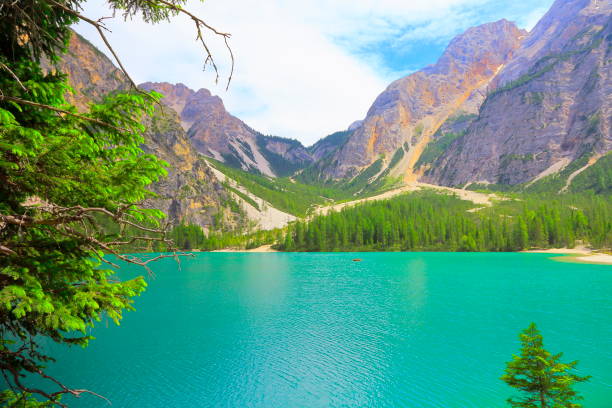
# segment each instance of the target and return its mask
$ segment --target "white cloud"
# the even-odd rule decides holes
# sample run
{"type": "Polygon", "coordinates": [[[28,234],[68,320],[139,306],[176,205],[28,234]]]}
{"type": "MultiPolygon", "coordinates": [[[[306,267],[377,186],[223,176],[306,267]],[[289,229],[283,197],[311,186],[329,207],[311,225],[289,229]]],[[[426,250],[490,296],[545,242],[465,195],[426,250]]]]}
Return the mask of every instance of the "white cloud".
{"type": "MultiPolygon", "coordinates": [[[[375,98],[398,73],[385,66],[382,59],[374,53],[367,55],[357,52],[360,47],[404,36],[402,41],[437,38],[454,34],[466,22],[459,18],[464,10],[472,10],[493,0],[311,0],[307,1],[285,0],[207,0],[204,4],[189,1],[186,7],[220,30],[232,33],[231,44],[236,57],[236,71],[229,91],[225,92],[225,82],[215,87],[212,73],[202,73],[203,51],[196,42],[193,24],[187,18],[177,17],[169,24],[148,25],[140,21],[105,20],[112,31],[108,36],[136,82],[153,81],[182,82],[192,88],[206,87],[222,97],[228,110],[261,132],[296,138],[308,144],[329,133],[345,128],[354,120],[362,118],[375,98]]],[[[214,54],[222,71],[222,83],[228,73],[229,59],[222,43],[209,35],[214,54]]],[[[97,1],[86,4],[84,14],[97,18],[110,13],[97,1]]],[[[76,29],[103,50],[102,44],[91,27],[81,23],[76,29]]]]}
{"type": "Polygon", "coordinates": [[[526,29],[526,30],[531,31],[536,24],[548,10],[548,7],[541,7],[534,10],[519,20],[519,25],[526,29]]]}

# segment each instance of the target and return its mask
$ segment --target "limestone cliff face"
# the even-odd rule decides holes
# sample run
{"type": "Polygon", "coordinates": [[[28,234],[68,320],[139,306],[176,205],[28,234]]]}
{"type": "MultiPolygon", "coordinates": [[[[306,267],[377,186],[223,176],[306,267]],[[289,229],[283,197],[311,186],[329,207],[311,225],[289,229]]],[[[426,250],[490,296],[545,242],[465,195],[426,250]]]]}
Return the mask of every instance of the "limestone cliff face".
{"type": "MultiPolygon", "coordinates": [[[[207,228],[218,228],[221,221],[228,227],[236,226],[242,223],[242,215],[231,212],[226,204],[230,197],[206,163],[190,143],[177,115],[173,109],[158,110],[153,117],[146,119],[146,129],[144,150],[157,156],[169,163],[168,177],[153,185],[152,190],[158,194],[158,198],[147,200],[144,206],[160,209],[166,213],[170,221],[175,224],[180,222],[195,223],[207,228]]],[[[72,38],[68,52],[59,65],[59,69],[68,74],[70,83],[76,93],[68,95],[68,99],[85,112],[89,103],[98,101],[102,96],[110,92],[130,88],[126,79],[107,57],[76,33],[72,38]]]]}
{"type": "Polygon", "coordinates": [[[612,114],[612,79],[611,74],[612,2],[599,0],[558,0],[531,32],[513,58],[501,71],[495,81],[495,86],[480,110],[478,118],[471,124],[465,135],[457,139],[433,165],[423,179],[445,185],[463,185],[470,182],[509,184],[523,183],[560,171],[578,158],[594,160],[612,148],[611,122],[612,114]]]}
{"type": "MultiPolygon", "coordinates": [[[[81,111],[86,111],[90,102],[99,100],[105,95],[113,91],[129,89],[129,85],[124,76],[107,57],[79,34],[73,33],[69,48],[65,56],[60,63],[60,69],[69,75],[69,80],[74,92],[66,94],[66,99],[81,111]]],[[[43,61],[42,66],[49,71],[55,69],[47,61],[43,61]]]]}
{"type": "Polygon", "coordinates": [[[246,171],[255,171],[272,177],[285,175],[311,162],[312,158],[299,142],[285,138],[263,136],[249,127],[239,119],[227,112],[221,99],[205,89],[194,91],[182,84],[150,83],[140,85],[143,89],[156,91],[164,95],[162,102],[178,113],[182,125],[193,145],[200,153],[246,171]]]}
{"type": "Polygon", "coordinates": [[[507,20],[502,20],[469,29],[451,42],[436,64],[394,82],[376,99],[363,122],[356,125],[352,134],[346,143],[335,155],[326,173],[333,178],[341,178],[353,176],[382,157],[385,163],[383,170],[390,161],[395,167],[391,174],[409,179],[416,178],[412,168],[425,146],[447,118],[460,112],[475,113],[484,99],[487,86],[501,68],[514,55],[526,33],[507,20]],[[393,156],[402,157],[400,161],[392,160],[393,156]],[[400,155],[395,154],[400,149],[405,151],[400,155]]]}

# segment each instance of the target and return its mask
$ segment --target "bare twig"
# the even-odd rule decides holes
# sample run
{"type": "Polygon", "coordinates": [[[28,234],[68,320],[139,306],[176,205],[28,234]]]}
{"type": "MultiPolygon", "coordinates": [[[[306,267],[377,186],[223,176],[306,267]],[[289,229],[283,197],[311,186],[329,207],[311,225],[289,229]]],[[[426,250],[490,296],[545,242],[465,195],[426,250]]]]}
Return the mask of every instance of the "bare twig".
{"type": "Polygon", "coordinates": [[[141,91],[131,77],[123,65],[122,61],[121,61],[105,35],[103,30],[106,29],[100,20],[96,21],[91,19],[64,5],[53,0],[44,0],[60,8],[70,14],[94,26],[108,49],[112,54],[120,68],[134,89],[135,89],[144,94],[148,95],[148,93],[141,91]]]}
{"type": "Polygon", "coordinates": [[[0,245],[0,253],[4,255],[18,255],[14,251],[7,247],[2,245],[0,245]]]}
{"type": "MultiPolygon", "coordinates": [[[[43,216],[37,217],[25,214],[21,215],[8,215],[0,214],[0,222],[6,225],[10,224],[19,226],[19,228],[39,225],[52,226],[56,232],[64,236],[84,241],[85,245],[95,253],[98,259],[118,269],[118,265],[107,260],[96,253],[100,250],[113,255],[123,261],[144,267],[150,275],[154,275],[148,264],[159,259],[173,257],[179,261],[179,257],[188,256],[193,256],[193,254],[185,253],[177,253],[172,246],[172,241],[166,238],[169,224],[165,225],[163,229],[150,228],[139,224],[126,218],[130,216],[126,211],[131,208],[133,204],[123,204],[118,210],[114,212],[104,208],[93,207],[89,208],[80,206],[68,207],[57,206],[47,202],[43,202],[37,205],[33,204],[27,208],[36,208],[43,216]],[[106,242],[97,238],[92,233],[88,233],[88,227],[82,227],[83,231],[78,230],[73,227],[74,223],[82,226],[86,221],[91,223],[95,226],[91,213],[103,214],[113,219],[121,226],[129,226],[142,231],[159,235],[157,236],[140,236],[132,237],[126,240],[118,240],[106,242]],[[150,259],[121,254],[117,248],[122,246],[129,245],[138,241],[154,241],[166,243],[174,252],[170,254],[163,254],[150,259]]],[[[15,250],[3,245],[0,249],[0,254],[9,255],[17,255],[15,250]]]]}
{"type": "Polygon", "coordinates": [[[224,41],[227,48],[230,54],[231,60],[231,68],[226,87],[226,92],[229,88],[229,86],[232,79],[233,78],[235,63],[234,55],[232,50],[228,43],[228,38],[224,36],[224,41]]]}
{"type": "MultiPolygon", "coordinates": [[[[233,76],[235,63],[234,55],[228,41],[232,34],[219,31],[192,13],[175,4],[165,0],[143,0],[154,6],[159,6],[159,2],[177,13],[182,13],[191,18],[195,25],[197,34],[196,38],[202,45],[206,53],[204,67],[210,63],[214,69],[216,77],[214,82],[218,82],[219,76],[219,71],[215,61],[209,48],[203,37],[202,27],[219,36],[223,37],[225,45],[229,52],[231,59],[231,67],[226,89],[228,89],[233,76]]],[[[104,30],[108,30],[102,22],[103,18],[96,20],[91,19],[64,5],[54,0],[44,0],[54,5],[95,27],[100,37],[113,56],[119,67],[132,86],[140,92],[150,96],[149,94],[139,89],[127,70],[106,36],[104,30]]]]}
{"type": "Polygon", "coordinates": [[[25,92],[29,92],[29,91],[23,84],[17,75],[5,64],[1,62],[0,63],[0,67],[4,69],[10,73],[20,86],[25,92]]]}
{"type": "Polygon", "coordinates": [[[226,90],[228,89],[233,76],[235,62],[233,53],[231,48],[229,45],[228,40],[232,34],[219,31],[208,24],[203,20],[187,10],[177,5],[165,0],[144,0],[153,5],[160,3],[177,12],[182,13],[191,18],[195,25],[197,34],[196,39],[200,41],[207,54],[205,59],[204,68],[209,63],[211,64],[215,72],[216,77],[215,82],[218,82],[219,76],[219,72],[214,59],[204,39],[202,32],[202,27],[203,27],[217,35],[222,37],[231,57],[231,68],[227,83],[226,90]]]}
{"type": "Polygon", "coordinates": [[[92,391],[85,389],[73,389],[69,388],[53,377],[46,374],[37,365],[33,359],[26,357],[26,354],[36,354],[31,345],[29,352],[26,348],[26,344],[15,351],[11,351],[7,349],[2,350],[0,354],[6,355],[10,359],[18,362],[26,371],[37,374],[59,386],[61,390],[51,393],[46,392],[41,389],[28,387],[23,384],[20,379],[21,375],[16,368],[8,366],[2,366],[0,369],[7,383],[13,388],[5,373],[10,372],[15,387],[19,390],[31,394],[36,394],[46,398],[50,402],[55,405],[64,408],[68,408],[68,406],[58,401],[58,397],[65,394],[70,394],[77,397],[84,393],[93,395],[104,400],[110,405],[112,405],[110,401],[105,397],[92,391]]]}

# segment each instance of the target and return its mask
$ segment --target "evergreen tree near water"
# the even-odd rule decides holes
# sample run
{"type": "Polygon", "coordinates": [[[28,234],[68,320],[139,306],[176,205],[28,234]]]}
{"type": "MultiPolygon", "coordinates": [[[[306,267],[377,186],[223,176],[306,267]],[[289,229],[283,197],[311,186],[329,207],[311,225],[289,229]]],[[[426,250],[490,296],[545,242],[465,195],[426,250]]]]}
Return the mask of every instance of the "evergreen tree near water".
{"type": "MultiPolygon", "coordinates": [[[[62,72],[43,72],[40,62],[45,59],[54,65],[66,50],[71,34],[70,25],[80,21],[93,25],[105,41],[103,21],[90,19],[80,14],[83,0],[20,0],[0,2],[0,372],[9,390],[0,393],[0,405],[13,407],[68,406],[61,400],[63,395],[80,396],[94,391],[72,388],[46,373],[46,364],[53,360],[39,345],[48,340],[65,345],[86,346],[91,339],[88,330],[99,320],[120,321],[124,311],[133,309],[133,298],[145,290],[146,282],[142,276],[122,281],[113,276],[112,262],[104,255],[111,253],[121,260],[146,267],[154,258],[123,255],[120,249],[138,242],[169,244],[161,225],[162,212],[141,207],[142,200],[155,196],[148,187],[166,174],[167,164],[140,149],[144,142],[142,118],[153,113],[161,95],[137,90],[121,63],[116,60],[133,87],[129,92],[109,94],[100,102],[90,104],[88,111],[80,112],[64,99],[70,88],[62,72]],[[37,388],[30,384],[34,377],[46,385],[37,388]]],[[[188,14],[195,24],[201,41],[201,31],[209,28],[226,39],[228,34],[220,33],[183,9],[181,0],[108,0],[109,6],[127,18],[138,15],[147,22],[156,23],[181,13],[188,14]]],[[[188,241],[200,238],[189,231],[188,241]]]]}
{"type": "Polygon", "coordinates": [[[508,362],[505,372],[501,379],[510,386],[520,391],[521,396],[516,398],[510,398],[508,402],[510,406],[517,408],[578,408],[583,407],[575,402],[583,399],[573,388],[575,384],[586,381],[590,378],[576,375],[572,372],[577,365],[577,361],[566,363],[561,362],[562,353],[554,355],[544,349],[543,338],[536,326],[534,322],[519,335],[521,343],[521,354],[513,356],[512,361],[508,362]]]}

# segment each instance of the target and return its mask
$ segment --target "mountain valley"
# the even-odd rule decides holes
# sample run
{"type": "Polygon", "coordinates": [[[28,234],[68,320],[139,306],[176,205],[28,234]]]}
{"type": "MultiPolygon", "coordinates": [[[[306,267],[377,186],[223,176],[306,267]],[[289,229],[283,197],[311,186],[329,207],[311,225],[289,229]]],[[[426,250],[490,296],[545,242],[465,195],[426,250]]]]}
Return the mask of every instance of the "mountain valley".
{"type": "MultiPolygon", "coordinates": [[[[194,224],[208,232],[274,230],[336,203],[359,203],[366,197],[389,197],[427,185],[449,186],[460,189],[487,189],[491,191],[575,192],[585,190],[608,195],[612,189],[610,165],[612,104],[610,3],[585,0],[557,1],[529,34],[506,19],[474,27],[453,39],[436,64],[397,80],[376,98],[364,120],[355,121],[350,127],[323,138],[309,148],[295,140],[261,134],[227,111],[221,98],[206,89],[193,90],[182,84],[146,82],[139,88],[163,94],[162,105],[148,122],[145,149],[169,163],[169,176],[152,187],[158,196],[147,201],[147,206],[165,211],[171,224],[194,224]]],[[[82,110],[108,92],[129,89],[129,84],[111,61],[79,35],[74,35],[69,52],[58,67],[68,74],[75,92],[67,98],[82,110]]]]}

